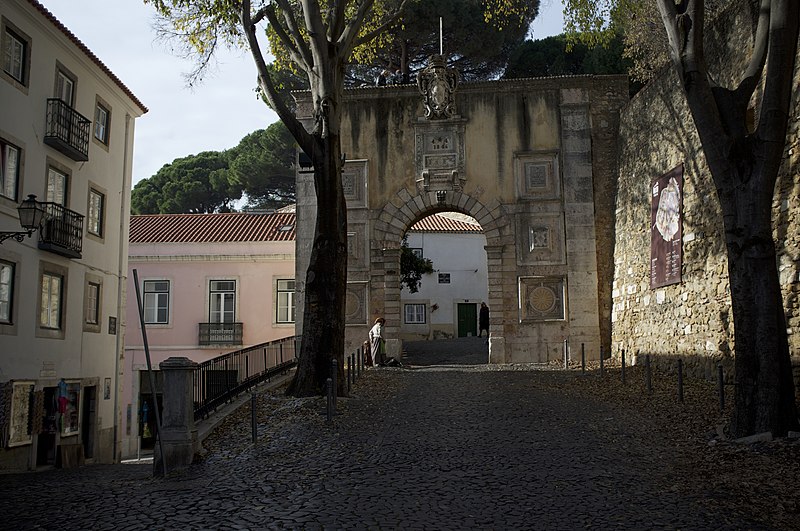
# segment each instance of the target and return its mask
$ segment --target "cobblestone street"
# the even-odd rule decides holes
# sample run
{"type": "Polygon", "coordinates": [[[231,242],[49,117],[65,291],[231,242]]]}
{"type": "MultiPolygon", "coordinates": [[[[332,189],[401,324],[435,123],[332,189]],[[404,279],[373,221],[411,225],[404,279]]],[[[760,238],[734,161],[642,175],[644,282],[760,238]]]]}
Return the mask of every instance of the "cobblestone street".
{"type": "Polygon", "coordinates": [[[245,405],[206,442],[210,450],[203,462],[167,479],[152,479],[150,465],[88,466],[78,469],[0,476],[0,527],[7,529],[245,529],[282,528],[333,529],[568,529],[591,528],[656,529],[765,529],[764,525],[722,508],[713,512],[676,486],[683,482],[678,465],[685,458],[657,433],[646,413],[609,407],[600,401],[565,394],[557,389],[558,379],[574,377],[562,372],[480,366],[369,370],[357,383],[350,398],[339,398],[339,414],[331,425],[325,423],[320,399],[261,398],[279,406],[260,425],[258,444],[249,441],[249,408],[245,405]]]}

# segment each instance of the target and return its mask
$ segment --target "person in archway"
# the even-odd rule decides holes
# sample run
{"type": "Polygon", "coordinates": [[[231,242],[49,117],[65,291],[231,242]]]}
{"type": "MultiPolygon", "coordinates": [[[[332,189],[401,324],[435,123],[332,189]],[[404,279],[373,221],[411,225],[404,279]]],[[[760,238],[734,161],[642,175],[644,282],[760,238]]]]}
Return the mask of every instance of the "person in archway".
{"type": "Polygon", "coordinates": [[[383,335],[383,328],[385,323],[385,319],[379,316],[375,321],[374,325],[369,332],[370,350],[373,362],[373,366],[381,366],[384,364],[385,352],[385,345],[383,335]]]}
{"type": "Polygon", "coordinates": [[[487,334],[487,339],[489,336],[489,309],[485,302],[482,302],[479,313],[479,337],[482,337],[482,332],[485,330],[487,334]]]}

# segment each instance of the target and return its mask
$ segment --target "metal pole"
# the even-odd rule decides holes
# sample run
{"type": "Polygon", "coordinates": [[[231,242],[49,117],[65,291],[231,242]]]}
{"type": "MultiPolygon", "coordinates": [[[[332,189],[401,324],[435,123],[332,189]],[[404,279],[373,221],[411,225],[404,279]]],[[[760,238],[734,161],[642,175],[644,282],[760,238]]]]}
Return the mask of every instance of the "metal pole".
{"type": "Polygon", "coordinates": [[[624,386],[626,382],[625,365],[625,351],[626,350],[622,349],[621,354],[621,375],[622,383],[624,386]]]}
{"type": "Polygon", "coordinates": [[[347,376],[348,388],[348,392],[350,392],[352,388],[353,369],[352,364],[353,366],[353,354],[351,353],[347,358],[347,376]]]}
{"type": "Polygon", "coordinates": [[[331,369],[332,377],[331,375],[333,390],[333,396],[332,401],[334,412],[337,406],[338,384],[338,363],[336,359],[333,359],[331,363],[331,369]]]}
{"type": "Polygon", "coordinates": [[[142,303],[137,269],[133,269],[133,273],[142,334],[143,344],[145,352],[151,390],[151,393],[157,426],[158,434],[157,438],[161,455],[161,459],[163,475],[166,477],[167,471],[166,457],[164,451],[162,437],[162,427],[156,394],[155,377],[152,369],[151,360],[144,316],[144,309],[142,303]]]}
{"type": "Polygon", "coordinates": [[[600,347],[600,377],[602,378],[604,375],[604,354],[602,344],[600,347]]]}
{"type": "Polygon", "coordinates": [[[326,398],[327,396],[326,405],[326,415],[328,423],[332,422],[333,414],[333,395],[334,397],[332,379],[327,377],[326,382],[326,398]]]}
{"type": "Polygon", "coordinates": [[[679,401],[682,402],[684,401],[683,378],[683,360],[679,358],[678,363],[678,393],[679,401]]]}
{"type": "Polygon", "coordinates": [[[568,340],[564,338],[563,347],[564,368],[564,370],[568,369],[568,340]]]}
{"type": "Polygon", "coordinates": [[[581,365],[582,375],[585,374],[586,367],[585,352],[585,344],[581,342],[581,365]]]}
{"type": "Polygon", "coordinates": [[[652,385],[651,364],[650,355],[648,354],[645,358],[646,380],[646,386],[648,395],[652,395],[652,385]]]}
{"type": "Polygon", "coordinates": [[[257,430],[256,407],[256,393],[252,391],[251,396],[251,418],[252,438],[252,442],[255,443],[257,442],[257,430]]]}
{"type": "Polygon", "coordinates": [[[356,360],[357,377],[359,378],[361,377],[361,373],[363,362],[363,345],[357,349],[357,362],[356,360]]]}
{"type": "Polygon", "coordinates": [[[725,408],[725,401],[724,378],[723,366],[720,362],[717,367],[719,399],[720,412],[723,412],[725,408]]]}

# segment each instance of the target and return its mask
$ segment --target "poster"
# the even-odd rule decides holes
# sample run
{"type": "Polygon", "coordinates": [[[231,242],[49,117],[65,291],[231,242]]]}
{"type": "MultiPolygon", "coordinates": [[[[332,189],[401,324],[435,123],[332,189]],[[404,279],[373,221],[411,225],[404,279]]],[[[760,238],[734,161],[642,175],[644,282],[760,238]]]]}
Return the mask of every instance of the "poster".
{"type": "Polygon", "coordinates": [[[650,287],[653,289],[681,282],[682,256],[682,208],[683,186],[683,165],[681,164],[667,173],[654,179],[651,185],[651,242],[650,287]]]}
{"type": "Polygon", "coordinates": [[[14,381],[12,385],[10,417],[10,430],[8,442],[8,447],[29,444],[31,443],[32,421],[32,407],[34,387],[34,382],[14,381]]]}

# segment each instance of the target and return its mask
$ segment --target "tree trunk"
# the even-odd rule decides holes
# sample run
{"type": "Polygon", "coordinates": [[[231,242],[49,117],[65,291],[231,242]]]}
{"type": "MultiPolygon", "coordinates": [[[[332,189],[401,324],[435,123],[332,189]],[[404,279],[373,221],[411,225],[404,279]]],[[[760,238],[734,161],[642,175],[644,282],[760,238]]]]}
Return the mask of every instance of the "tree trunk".
{"type": "Polygon", "coordinates": [[[330,134],[324,139],[317,139],[321,150],[320,156],[313,156],[315,184],[318,205],[314,239],[305,284],[305,301],[301,348],[296,374],[287,391],[291,396],[308,396],[319,395],[324,391],[326,379],[332,377],[331,368],[333,359],[337,360],[338,372],[338,395],[344,395],[346,391],[343,362],[344,357],[345,303],[347,272],[347,232],[346,205],[341,180],[340,143],[339,135],[330,134]]]}

